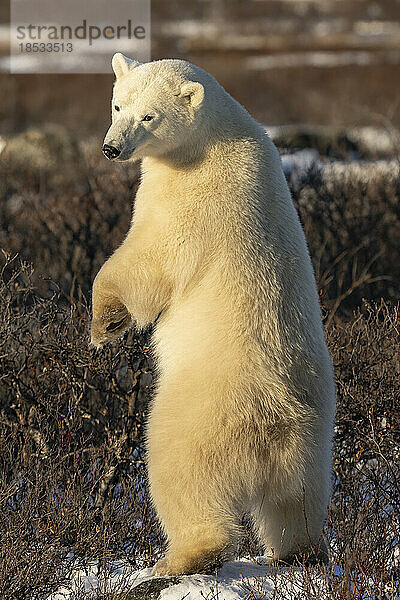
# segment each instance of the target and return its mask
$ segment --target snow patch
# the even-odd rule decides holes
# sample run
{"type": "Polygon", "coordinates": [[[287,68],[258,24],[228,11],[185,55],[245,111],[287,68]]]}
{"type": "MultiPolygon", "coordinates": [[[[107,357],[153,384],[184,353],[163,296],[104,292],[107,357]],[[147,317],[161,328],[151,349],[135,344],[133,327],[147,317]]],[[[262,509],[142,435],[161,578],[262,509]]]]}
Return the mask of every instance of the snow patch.
{"type": "MultiPolygon", "coordinates": [[[[322,599],[327,591],[327,577],[323,572],[323,567],[316,568],[315,571],[298,567],[271,567],[267,565],[264,557],[257,557],[255,561],[245,558],[226,563],[214,575],[202,575],[198,574],[178,577],[178,582],[166,587],[159,592],[159,600],[233,600],[244,600],[250,598],[273,598],[276,589],[284,590],[286,600],[294,600],[304,595],[312,582],[313,589],[319,591],[322,599]]],[[[121,593],[135,588],[146,582],[154,581],[155,589],[160,578],[151,577],[151,568],[135,571],[127,564],[122,563],[111,571],[107,580],[102,576],[97,574],[97,563],[93,562],[88,568],[75,574],[69,586],[61,588],[47,600],[69,600],[79,592],[79,597],[95,598],[99,595],[121,593]]]]}

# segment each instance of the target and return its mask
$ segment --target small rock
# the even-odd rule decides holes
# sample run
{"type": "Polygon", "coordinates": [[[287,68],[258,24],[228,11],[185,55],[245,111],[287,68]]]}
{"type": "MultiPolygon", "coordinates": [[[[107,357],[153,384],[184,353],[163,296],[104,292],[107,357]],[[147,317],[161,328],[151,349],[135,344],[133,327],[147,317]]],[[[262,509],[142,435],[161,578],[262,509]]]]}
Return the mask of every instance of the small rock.
{"type": "Polygon", "coordinates": [[[181,579],[176,577],[164,577],[162,578],[155,578],[144,581],[140,583],[131,591],[128,594],[124,599],[129,600],[159,600],[161,592],[165,589],[177,584],[180,583],[181,579]]]}

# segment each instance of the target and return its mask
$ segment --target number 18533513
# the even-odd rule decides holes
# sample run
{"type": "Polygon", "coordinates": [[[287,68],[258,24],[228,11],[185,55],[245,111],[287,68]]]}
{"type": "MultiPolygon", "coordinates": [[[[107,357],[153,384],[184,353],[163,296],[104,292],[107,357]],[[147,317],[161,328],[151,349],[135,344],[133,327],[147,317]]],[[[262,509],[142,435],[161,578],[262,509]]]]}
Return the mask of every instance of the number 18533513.
{"type": "Polygon", "coordinates": [[[63,43],[65,42],[36,42],[32,43],[29,42],[25,43],[20,43],[19,45],[21,53],[26,53],[49,52],[73,52],[73,44],[70,42],[63,43]]]}

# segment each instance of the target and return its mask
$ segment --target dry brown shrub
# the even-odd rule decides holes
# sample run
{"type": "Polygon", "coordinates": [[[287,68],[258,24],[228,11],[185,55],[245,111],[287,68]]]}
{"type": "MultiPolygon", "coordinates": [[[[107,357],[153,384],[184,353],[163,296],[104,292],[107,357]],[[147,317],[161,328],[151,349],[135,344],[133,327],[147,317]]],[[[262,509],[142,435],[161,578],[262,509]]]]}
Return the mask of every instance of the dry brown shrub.
{"type": "Polygon", "coordinates": [[[374,301],[384,298],[393,302],[400,298],[400,174],[399,165],[393,161],[391,169],[378,163],[366,164],[360,166],[349,164],[334,165],[322,171],[318,168],[312,168],[301,181],[294,182],[291,186],[294,200],[302,221],[316,273],[322,303],[332,319],[337,314],[348,319],[357,307],[361,305],[363,299],[374,301]]]}
{"type": "Polygon", "coordinates": [[[5,255],[0,276],[0,295],[2,299],[0,328],[0,596],[6,598],[42,598],[69,576],[73,568],[90,558],[105,562],[127,556],[134,567],[151,561],[153,545],[160,547],[159,535],[147,495],[141,442],[144,417],[152,384],[152,363],[143,337],[129,332],[117,347],[96,351],[88,347],[88,309],[84,303],[67,304],[64,298],[50,289],[47,297],[38,292],[31,281],[32,269],[27,265],[5,255]]]}

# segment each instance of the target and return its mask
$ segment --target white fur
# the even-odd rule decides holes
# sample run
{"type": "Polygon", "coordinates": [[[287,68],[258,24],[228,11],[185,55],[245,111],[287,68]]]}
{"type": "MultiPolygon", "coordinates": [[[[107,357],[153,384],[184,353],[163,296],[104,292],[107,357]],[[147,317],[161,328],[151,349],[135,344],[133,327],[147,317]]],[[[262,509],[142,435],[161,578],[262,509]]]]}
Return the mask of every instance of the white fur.
{"type": "Polygon", "coordinates": [[[131,228],[124,242],[102,268],[94,281],[92,339],[96,346],[115,338],[134,320],[140,328],[157,320],[152,341],[158,365],[158,384],[147,424],[148,467],[152,499],[170,544],[167,556],[155,566],[155,574],[187,573],[206,568],[216,556],[227,557],[240,532],[242,513],[251,513],[258,534],[270,558],[285,558],[319,540],[330,497],[331,449],[335,403],[335,388],[331,361],[324,340],[315,281],[304,235],[290,196],[276,148],[258,123],[205,71],[182,60],[160,60],[124,71],[119,63],[112,105],[121,106],[104,141],[121,149],[121,160],[142,158],[142,179],[136,198],[131,228]],[[122,319],[113,333],[106,332],[107,325],[122,319]],[[156,115],[148,124],[141,120],[145,114],[156,115]]]}

